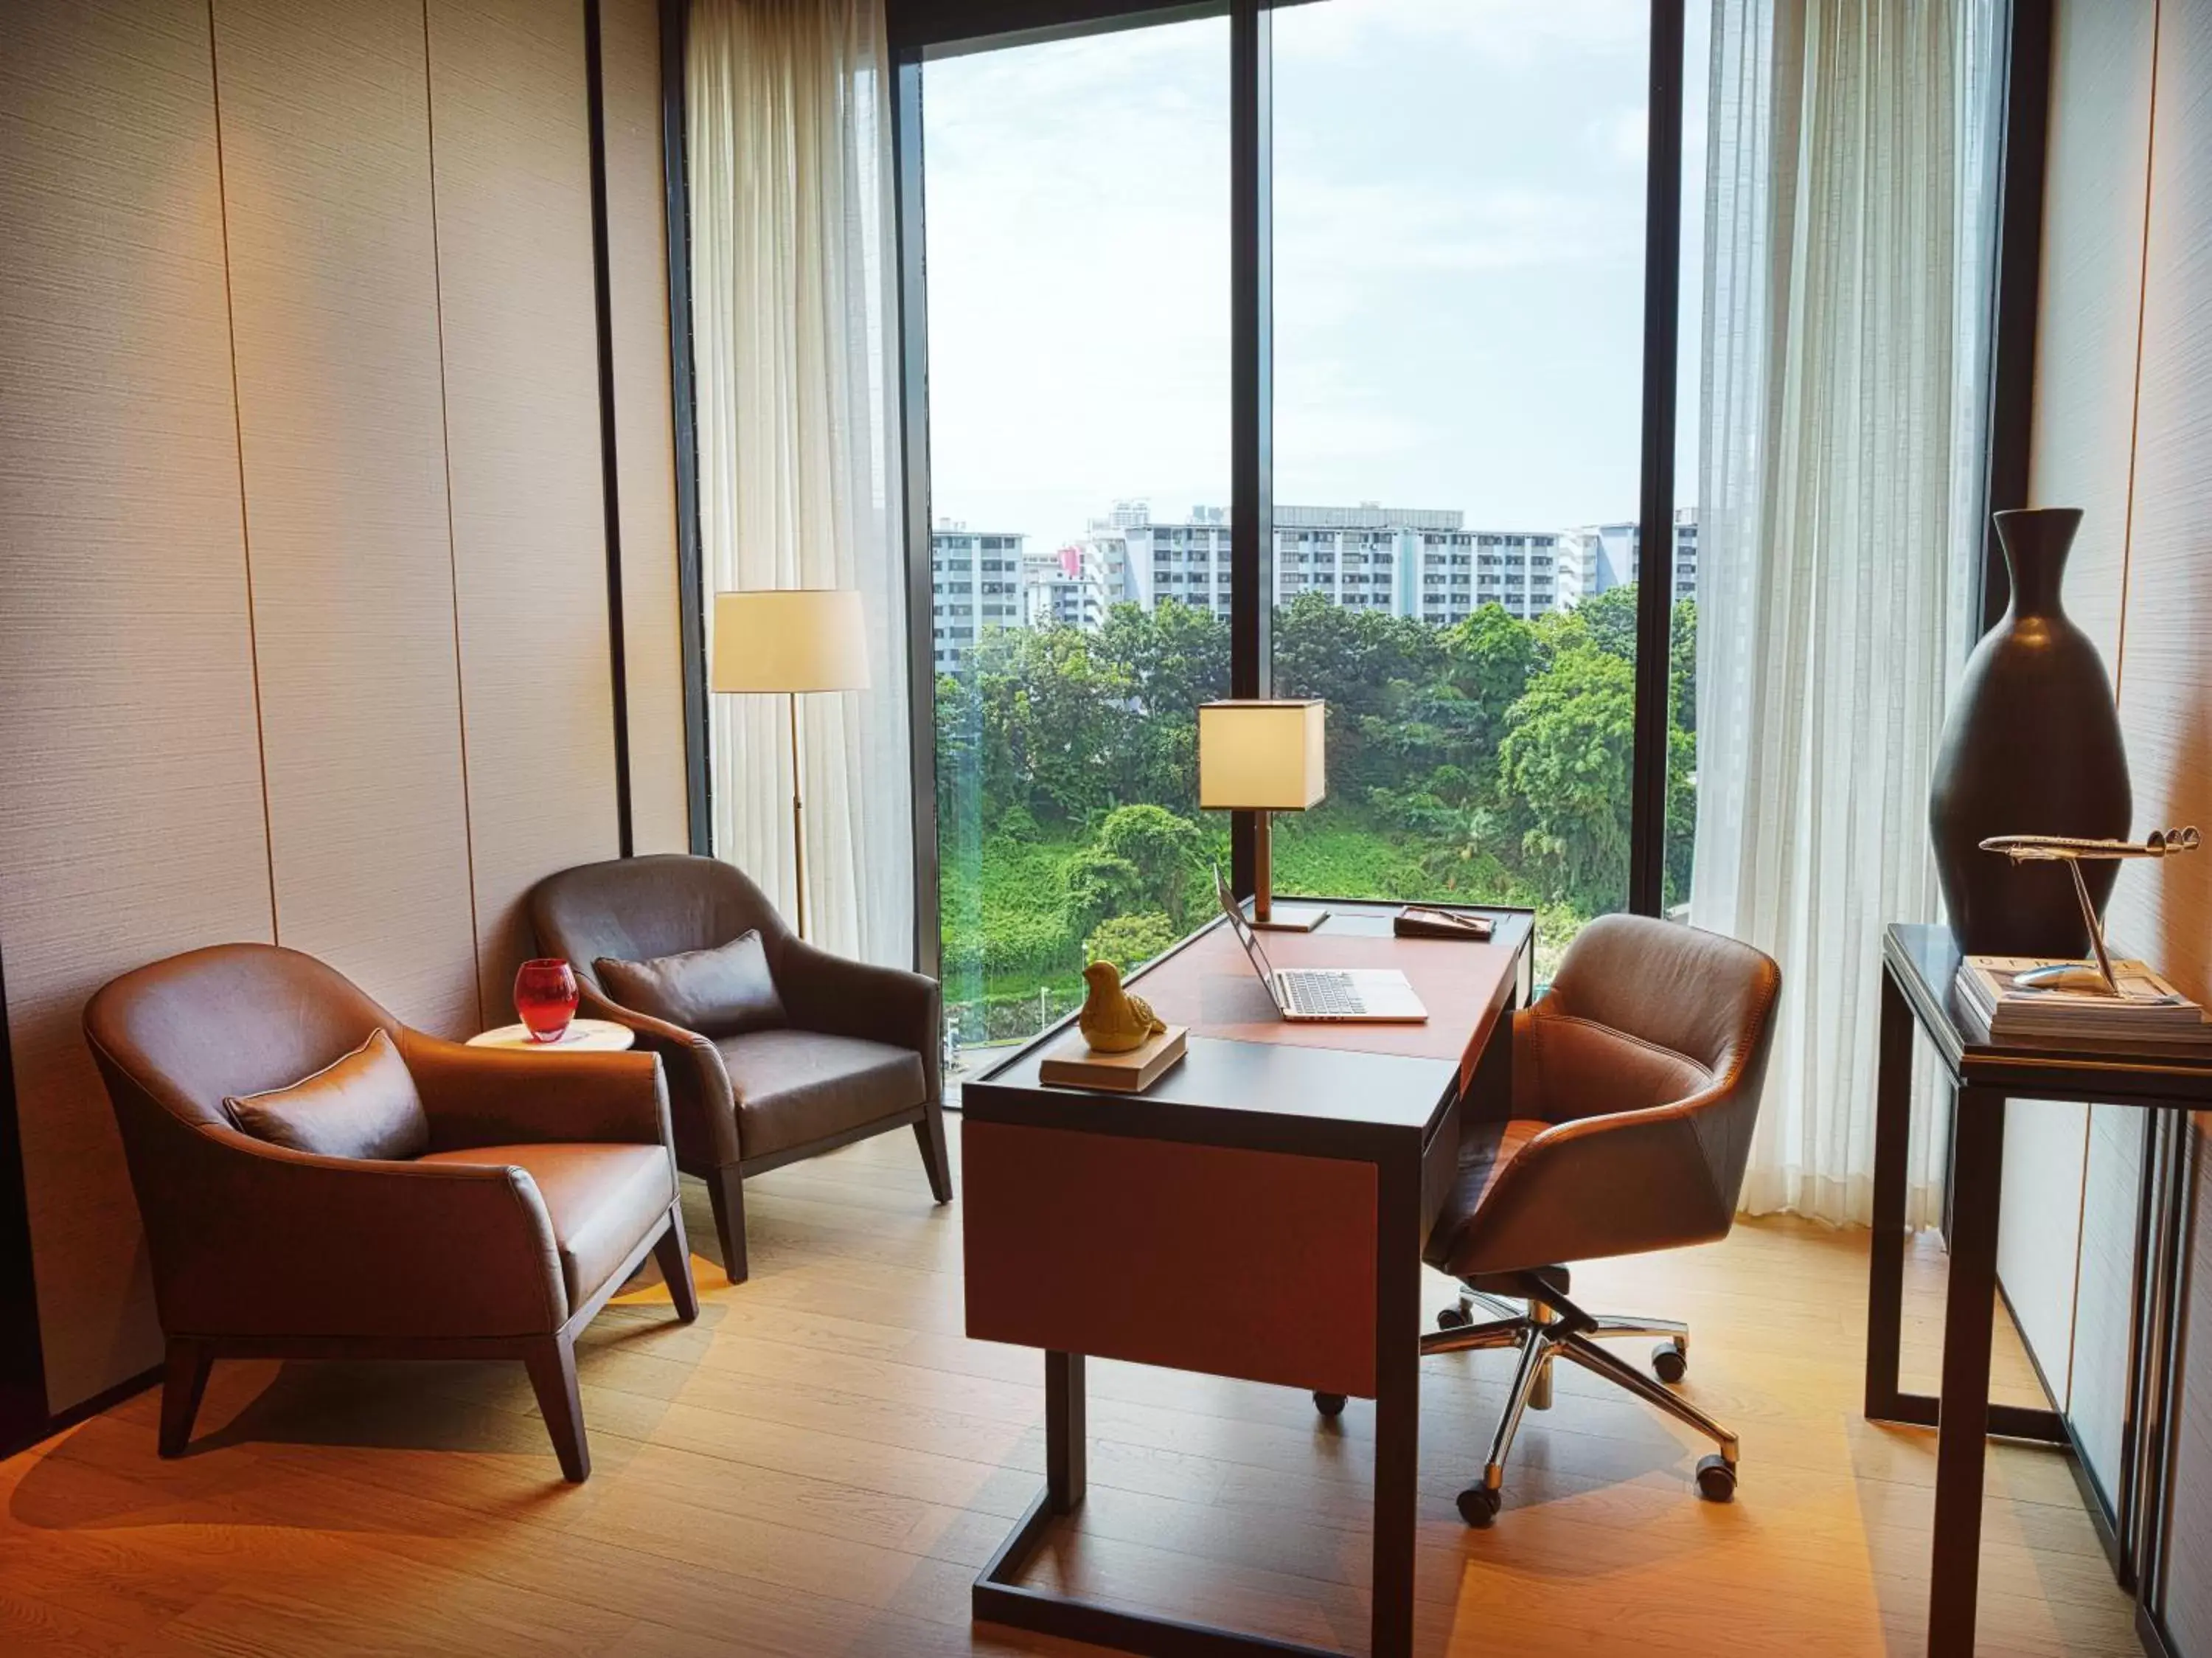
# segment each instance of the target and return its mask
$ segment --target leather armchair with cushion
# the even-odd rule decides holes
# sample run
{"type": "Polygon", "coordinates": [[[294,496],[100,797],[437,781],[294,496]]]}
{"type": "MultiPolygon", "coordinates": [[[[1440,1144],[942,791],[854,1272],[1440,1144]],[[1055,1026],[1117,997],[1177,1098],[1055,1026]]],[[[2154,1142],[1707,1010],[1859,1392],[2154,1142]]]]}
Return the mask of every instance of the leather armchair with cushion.
{"type": "Polygon", "coordinates": [[[746,1275],[743,1181],[751,1176],[904,1125],[913,1126],[934,1200],[945,1204],[953,1195],[941,1112],[941,1022],[939,984],[921,974],[839,958],[798,939],[753,881],[720,859],[670,854],[645,856],[574,868],[544,879],[532,894],[531,909],[540,951],[570,960],[580,985],[584,1012],[628,1025],[667,1065],[678,1165],[707,1182],[729,1281],[742,1283],[746,1275]],[[720,950],[756,932],[780,1009],[769,1024],[713,1036],[626,1004],[606,984],[597,962],[651,963],[690,952],[720,950]]]}
{"type": "Polygon", "coordinates": [[[1668,1387],[1686,1375],[1689,1328],[1674,1320],[1589,1314],[1571,1300],[1570,1263],[1717,1241],[1729,1232],[1742,1183],[1771,1042],[1780,969],[1762,952],[1723,936],[1648,917],[1615,914],[1590,921],[1570,947],[1547,994],[1514,1016],[1510,1099],[1487,1120],[1463,1122],[1459,1173],[1431,1230],[1425,1258],[1460,1281],[1462,1295],[1421,1343],[1424,1353],[1516,1347],[1520,1362],[1480,1483],[1461,1492],[1459,1507],[1470,1525],[1489,1525],[1500,1507],[1504,1465],[1524,1410],[1550,1406],[1550,1366],[1560,1356],[1593,1371],[1713,1439],[1720,1449],[1698,1465],[1699,1493],[1725,1502],[1735,1488],[1737,1439],[1668,1387]],[[1657,1336],[1654,1381],[1593,1338],[1657,1336]]]}
{"type": "MultiPolygon", "coordinates": [[[[684,1321],[697,1314],[677,1192],[662,1068],[650,1053],[543,1054],[465,1047],[406,1027],[331,967],[298,952],[255,943],[201,948],[122,975],[90,998],[83,1030],[113,1105],[147,1237],[167,1355],[161,1454],[182,1454],[215,1358],[514,1358],[525,1362],[566,1477],[580,1482],[590,1469],[574,1365],[575,1336],[651,1253],[684,1321]],[[411,1137],[369,1155],[305,1150],[241,1131],[252,1107],[359,1067],[363,1053],[381,1058],[412,1119],[411,1137]]],[[[355,1111],[353,1100],[322,1097],[302,1113],[309,1123],[355,1111]]]]}

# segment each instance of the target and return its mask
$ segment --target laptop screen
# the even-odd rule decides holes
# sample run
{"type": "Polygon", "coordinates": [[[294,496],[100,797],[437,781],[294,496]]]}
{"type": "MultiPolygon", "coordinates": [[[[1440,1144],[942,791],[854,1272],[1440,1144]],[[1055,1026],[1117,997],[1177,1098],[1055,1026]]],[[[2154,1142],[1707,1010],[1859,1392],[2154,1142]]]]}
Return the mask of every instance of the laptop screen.
{"type": "Polygon", "coordinates": [[[1247,918],[1217,863],[1213,869],[1219,905],[1272,997],[1274,992],[1273,967],[1263,950],[1255,930],[1247,918]]]}

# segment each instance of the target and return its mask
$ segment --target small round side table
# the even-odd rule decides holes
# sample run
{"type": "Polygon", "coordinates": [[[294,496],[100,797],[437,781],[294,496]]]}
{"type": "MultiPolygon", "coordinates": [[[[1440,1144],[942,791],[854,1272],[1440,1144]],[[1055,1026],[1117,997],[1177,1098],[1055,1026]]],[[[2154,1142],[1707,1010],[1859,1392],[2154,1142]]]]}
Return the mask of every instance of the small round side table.
{"type": "Polygon", "coordinates": [[[468,1039],[467,1045],[548,1052],[616,1051],[631,1049],[635,1037],[630,1027],[609,1021],[581,1017],[572,1021],[561,1039],[550,1043],[532,1039],[526,1026],[516,1023],[483,1032],[468,1039]]]}

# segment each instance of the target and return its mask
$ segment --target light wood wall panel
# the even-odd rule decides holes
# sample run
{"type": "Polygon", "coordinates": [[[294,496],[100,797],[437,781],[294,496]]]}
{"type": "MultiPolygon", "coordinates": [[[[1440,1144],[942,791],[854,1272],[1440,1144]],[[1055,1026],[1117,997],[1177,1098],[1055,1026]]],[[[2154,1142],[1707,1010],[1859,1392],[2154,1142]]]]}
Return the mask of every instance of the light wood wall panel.
{"type": "Polygon", "coordinates": [[[483,1003],[488,1020],[505,1016],[516,965],[532,952],[520,900],[541,875],[619,852],[591,221],[587,101],[582,7],[535,0],[430,0],[428,16],[453,541],[483,1003]]]}
{"type": "Polygon", "coordinates": [[[2030,498],[2035,504],[2081,507],[2085,515],[2069,563],[2065,594],[2068,611],[2103,650],[2109,673],[2118,674],[2135,399],[2156,0],[2060,0],[2056,7],[2036,371],[2030,498]]]}
{"type": "MultiPolygon", "coordinates": [[[[2165,0],[2160,11],[2145,268],[2143,327],[2122,716],[2133,767],[2139,825],[2186,821],[2212,826],[2212,0],[2165,0]]],[[[2185,1356],[2177,1429],[2169,1624],[2182,1658],[2212,1655],[2212,1578],[2202,1568],[2212,1556],[2212,1119],[2201,1123],[2188,1355],[2185,1356]]],[[[2212,861],[2203,856],[2158,864],[2114,905],[2129,937],[2143,940],[2177,982],[2198,998],[2212,999],[2212,861]]]]}
{"type": "Polygon", "coordinates": [[[423,19],[419,0],[350,0],[346,5],[301,6],[294,0],[214,0],[247,523],[280,941],[330,961],[410,1023],[462,1033],[478,1023],[446,465],[423,19]]]}
{"type": "Polygon", "coordinates": [[[214,95],[204,0],[31,0],[9,7],[0,58],[0,929],[50,1406],[65,1410],[159,1358],[137,1215],[107,1102],[78,1033],[83,999],[105,979],[151,957],[220,940],[270,937],[270,878],[259,776],[226,303],[214,95]]]}
{"type": "MultiPolygon", "coordinates": [[[[2133,772],[2138,826],[2191,822],[2212,827],[2212,0],[2168,0],[2162,9],[2144,288],[2144,349],[2140,382],[2122,716],[2133,772]]],[[[2212,860],[2201,856],[2151,866],[2116,892],[2115,918],[2123,936],[2153,951],[2166,971],[2194,995],[2212,997],[2212,860]]]]}
{"type": "Polygon", "coordinates": [[[667,228],[662,155],[658,6],[653,0],[600,0],[611,337],[614,365],[634,850],[641,852],[690,850],[666,265],[667,228]]]}

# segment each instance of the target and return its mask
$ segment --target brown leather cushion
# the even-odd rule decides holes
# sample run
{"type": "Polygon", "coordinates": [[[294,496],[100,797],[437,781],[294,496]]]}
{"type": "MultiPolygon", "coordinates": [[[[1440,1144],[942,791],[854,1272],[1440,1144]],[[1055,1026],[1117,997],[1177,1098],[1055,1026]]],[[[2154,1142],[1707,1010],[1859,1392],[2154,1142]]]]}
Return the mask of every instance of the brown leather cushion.
{"type": "Polygon", "coordinates": [[[770,972],[760,933],[750,930],[726,944],[635,962],[602,956],[593,965],[607,992],[621,1005],[714,1039],[784,1026],[788,1021],[770,972]]]}
{"type": "Polygon", "coordinates": [[[1514,1110],[1516,1116],[1558,1122],[1644,1109],[1686,1099],[1713,1085],[1713,1074],[1694,1060],[1626,1033],[1571,1015],[1547,1013],[1540,1007],[1517,1020],[1514,1034],[1514,1110]]]}
{"type": "Polygon", "coordinates": [[[740,1155],[748,1161],[872,1123],[926,1101],[927,1086],[920,1055],[910,1049],[861,1039],[787,1029],[759,1032],[723,1039],[718,1043],[738,1102],[740,1155]]]}
{"type": "Polygon", "coordinates": [[[1431,1235],[1425,1257],[1431,1265],[1443,1267],[1449,1259],[1458,1233],[1451,1221],[1470,1219],[1506,1167],[1535,1137],[1553,1125],[1530,1118],[1469,1125],[1462,1134],[1457,1176],[1440,1210],[1442,1220],[1431,1235]]]}
{"type": "MultiPolygon", "coordinates": [[[[674,1168],[669,1152],[661,1145],[566,1143],[499,1145],[431,1154],[420,1159],[422,1163],[485,1164],[522,1168],[534,1179],[550,1216],[571,1310],[585,1302],[602,1287],[675,1201],[674,1168]]],[[[456,1270],[466,1271],[466,1262],[456,1262],[456,1270]]]]}
{"type": "Polygon", "coordinates": [[[223,1100],[224,1108],[234,1127],[253,1137],[296,1151],[331,1157],[378,1160],[412,1160],[429,1145],[428,1122],[413,1079],[390,1036],[380,1027],[355,1050],[302,1080],[284,1088],[223,1100]]]}

